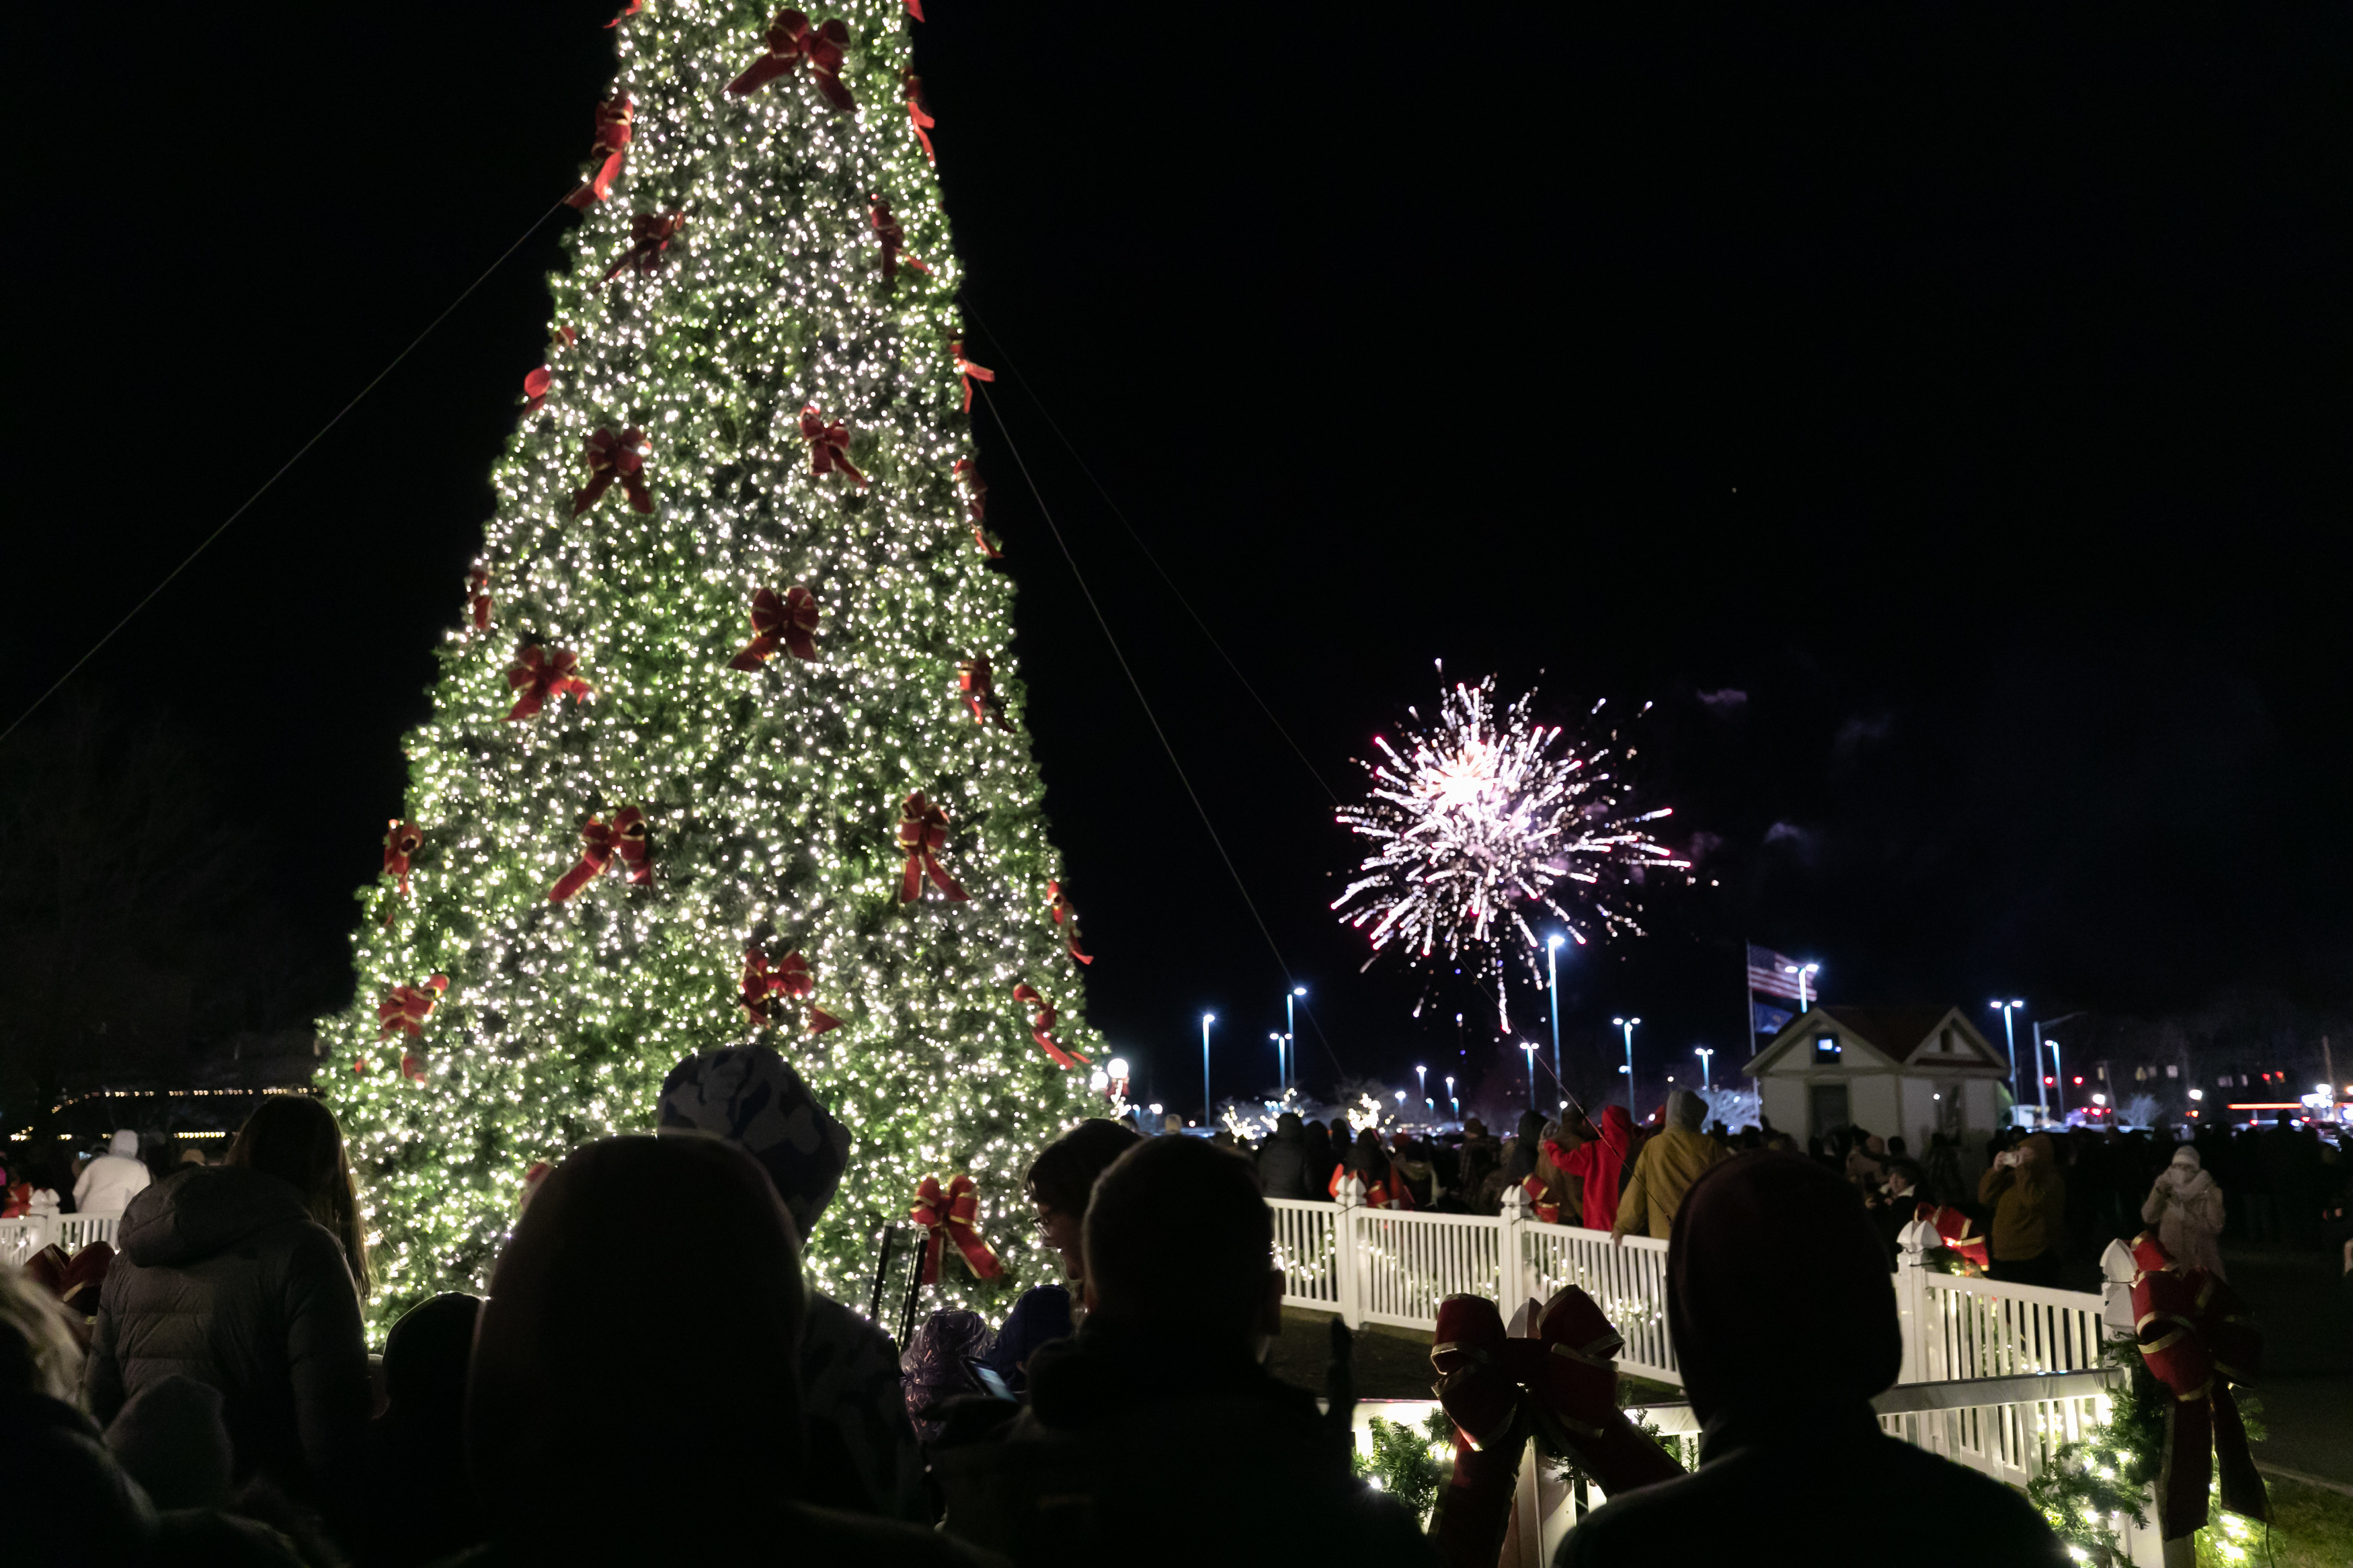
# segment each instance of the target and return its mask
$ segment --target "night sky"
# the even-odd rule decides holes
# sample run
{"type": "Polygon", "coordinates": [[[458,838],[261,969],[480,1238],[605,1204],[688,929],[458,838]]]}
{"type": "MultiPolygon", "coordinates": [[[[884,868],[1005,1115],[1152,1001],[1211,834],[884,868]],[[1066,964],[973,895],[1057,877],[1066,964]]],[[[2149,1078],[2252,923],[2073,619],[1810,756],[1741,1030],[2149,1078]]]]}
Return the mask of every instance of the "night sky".
{"type": "MultiPolygon", "coordinates": [[[[1830,1000],[1984,1002],[2152,1016],[2256,989],[2327,1017],[2353,1010],[2345,367],[2353,257],[2343,7],[2176,20],[2146,13],[1778,6],[1746,18],[1663,5],[1601,20],[1549,7],[1166,9],[931,0],[918,39],[978,359],[998,368],[997,405],[1321,1026],[1300,1026],[1307,1079],[1457,1070],[1497,1097],[1522,1071],[1474,990],[1450,978],[1417,1022],[1418,988],[1325,912],[1356,857],[1322,783],[1353,796],[1358,755],[1449,676],[1540,688],[1550,717],[1640,709],[1642,781],[1699,879],[1647,889],[1649,935],[1583,949],[1562,975],[1573,1084],[1598,1088],[1610,1015],[1640,1012],[1647,1075],[1706,1043],[1740,1060],[1742,937],[1823,963],[1830,1000]],[[1304,765],[1154,572],[1141,538],[1314,764],[1304,765]]],[[[609,67],[608,0],[481,6],[34,7],[15,29],[10,614],[0,700],[14,718],[576,179],[609,67]]],[[[228,816],[259,836],[262,884],[323,974],[321,1008],[349,994],[338,960],[404,781],[400,757],[491,505],[487,479],[549,321],[543,289],[560,214],[74,681],[77,695],[196,734],[228,816]]],[[[1219,1093],[1270,1081],[1284,979],[1107,649],[997,426],[976,410],[1053,826],[1094,953],[1089,1013],[1167,1100],[1198,1103],[1198,1014],[1219,1013],[1219,1093]]],[[[1522,988],[1514,1022],[1541,1038],[1537,997],[1522,988]]]]}

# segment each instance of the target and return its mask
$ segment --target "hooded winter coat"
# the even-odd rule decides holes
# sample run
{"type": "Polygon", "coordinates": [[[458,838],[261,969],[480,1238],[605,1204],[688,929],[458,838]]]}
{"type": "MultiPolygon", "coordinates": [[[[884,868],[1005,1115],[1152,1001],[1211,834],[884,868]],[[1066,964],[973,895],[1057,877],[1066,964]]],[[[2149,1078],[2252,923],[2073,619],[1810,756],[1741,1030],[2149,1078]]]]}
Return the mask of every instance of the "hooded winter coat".
{"type": "Polygon", "coordinates": [[[2213,1177],[2203,1170],[2197,1150],[2185,1145],[2177,1148],[2169,1164],[2158,1177],[2140,1211],[2143,1221],[2157,1227],[2165,1249],[2185,1268],[2204,1268],[2219,1279],[2227,1279],[2218,1240],[2225,1221],[2224,1194],[2213,1177]]]}
{"type": "Polygon", "coordinates": [[[107,1153],[94,1158],[80,1174],[73,1188],[77,1212],[88,1215],[118,1215],[122,1213],[133,1197],[151,1184],[153,1175],[139,1156],[139,1138],[135,1131],[126,1130],[114,1132],[107,1153]]]}
{"type": "Polygon", "coordinates": [[[2054,1145],[2047,1133],[2034,1132],[2020,1145],[2021,1163],[2013,1166],[1994,1164],[1979,1179],[1978,1200],[1994,1207],[1989,1256],[1996,1261],[2026,1261],[2059,1250],[2064,1228],[2065,1183],[2057,1167],[2054,1145]]]}
{"type": "Polygon", "coordinates": [[[293,1492],[323,1503],[338,1500],[363,1440],[372,1400],[358,1296],[339,1241],[312,1217],[292,1185],[248,1167],[187,1167],[138,1194],[124,1215],[116,1237],[120,1250],[103,1287],[82,1385],[84,1403],[98,1420],[109,1423],[133,1394],[175,1373],[219,1389],[239,1483],[259,1472],[293,1492]]]}
{"type": "Polygon", "coordinates": [[[1321,1201],[1328,1195],[1333,1173],[1340,1163],[1340,1157],[1334,1148],[1329,1130],[1321,1121],[1308,1124],[1305,1128],[1303,1158],[1303,1198],[1321,1201]]]}
{"type": "Polygon", "coordinates": [[[1666,1108],[1667,1127],[1642,1146],[1610,1227],[1613,1235],[1641,1233],[1657,1239],[1668,1239],[1684,1194],[1703,1173],[1731,1157],[1728,1149],[1699,1131],[1706,1108],[1698,1096],[1681,1089],[1671,1092],[1666,1108]]]}
{"type": "MultiPolygon", "coordinates": [[[[1303,1121],[1294,1112],[1284,1112],[1279,1117],[1276,1129],[1258,1152],[1257,1164],[1262,1189],[1269,1198],[1295,1199],[1310,1196],[1305,1186],[1308,1148],[1303,1121]]],[[[1312,1195],[1321,1197],[1325,1194],[1320,1190],[1312,1195]]]]}
{"type": "Polygon", "coordinates": [[[1668,1251],[1667,1308],[1671,1332],[1694,1413],[1703,1421],[1697,1471],[1616,1496],[1569,1531],[1555,1561],[1557,1568],[1641,1567],[1704,1555],[1675,1551],[1699,1521],[1730,1521],[1751,1550],[1719,1554],[1763,1562],[1820,1534],[1824,1519],[1857,1541],[1902,1541],[1904,1562],[1927,1568],[2063,1568],[2068,1556],[2031,1505],[2002,1484],[1881,1432],[1869,1401],[1897,1380],[1904,1347],[1893,1281],[1856,1192],[1841,1175],[1797,1156],[1755,1152],[1718,1163],[1694,1183],[1668,1251]],[[1759,1272],[1794,1258],[1803,1265],[1778,1268],[1770,1289],[1758,1289],[1759,1272]]]}
{"type": "Polygon", "coordinates": [[[1630,1116],[1623,1106],[1605,1106],[1599,1127],[1599,1136],[1569,1152],[1564,1170],[1580,1179],[1581,1225],[1586,1228],[1612,1230],[1619,1209],[1622,1173],[1634,1131],[1630,1116]]]}

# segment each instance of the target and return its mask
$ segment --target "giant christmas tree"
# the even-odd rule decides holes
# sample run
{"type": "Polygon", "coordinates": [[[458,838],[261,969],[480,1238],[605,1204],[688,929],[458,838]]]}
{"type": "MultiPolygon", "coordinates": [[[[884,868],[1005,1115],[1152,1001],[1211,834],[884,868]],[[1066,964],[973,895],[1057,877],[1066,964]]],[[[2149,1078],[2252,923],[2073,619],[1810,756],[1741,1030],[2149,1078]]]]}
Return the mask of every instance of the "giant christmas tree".
{"type": "MultiPolygon", "coordinates": [[[[688,1052],[759,1039],[784,1052],[854,1134],[849,1172],[808,1253],[821,1287],[856,1295],[881,1226],[905,1222],[923,1177],[970,1174],[1008,1282],[1041,1278],[1045,1254],[1015,1222],[1026,1161],[1091,1099],[1062,1052],[1092,1054],[1072,954],[1009,655],[1011,592],[983,531],[955,299],[957,279],[908,46],[913,0],[849,0],[807,17],[737,0],[635,0],[616,25],[619,75],[599,113],[566,274],[554,278],[549,354],[494,480],[499,507],[442,652],[432,720],[406,739],[412,784],[353,939],[359,990],[351,1011],[327,1021],[322,1091],[351,1137],[383,1278],[379,1321],[432,1290],[481,1288],[530,1167],[604,1133],[648,1127],[663,1074],[688,1052]]],[[[613,1237],[659,1266],[661,1237],[613,1237]]],[[[952,1297],[976,1289],[953,1262],[942,1280],[952,1297]]]]}

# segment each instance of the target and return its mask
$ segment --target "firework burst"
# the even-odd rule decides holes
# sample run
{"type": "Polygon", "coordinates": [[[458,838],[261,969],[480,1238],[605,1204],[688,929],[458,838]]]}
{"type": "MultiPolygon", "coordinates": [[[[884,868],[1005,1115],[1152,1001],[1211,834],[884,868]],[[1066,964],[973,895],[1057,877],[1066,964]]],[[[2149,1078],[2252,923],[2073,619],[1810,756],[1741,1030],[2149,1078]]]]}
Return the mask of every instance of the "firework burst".
{"type": "Polygon", "coordinates": [[[1493,676],[1475,686],[1458,683],[1444,694],[1434,723],[1409,708],[1413,723],[1397,747],[1376,736],[1382,761],[1360,761],[1372,783],[1364,803],[1339,808],[1336,819],[1372,844],[1356,879],[1331,906],[1345,922],[1368,932],[1375,962],[1391,946],[1405,949],[1411,963],[1492,970],[1507,1029],[1504,952],[1515,951],[1541,983],[1535,959],[1542,945],[1532,921],[1548,910],[1581,945],[1591,932],[1641,934],[1628,887],[1647,868],[1689,869],[1644,826],[1672,815],[1668,808],[1632,812],[1628,786],[1616,731],[1601,740],[1568,739],[1565,729],[1532,721],[1533,691],[1497,716],[1493,676]]]}

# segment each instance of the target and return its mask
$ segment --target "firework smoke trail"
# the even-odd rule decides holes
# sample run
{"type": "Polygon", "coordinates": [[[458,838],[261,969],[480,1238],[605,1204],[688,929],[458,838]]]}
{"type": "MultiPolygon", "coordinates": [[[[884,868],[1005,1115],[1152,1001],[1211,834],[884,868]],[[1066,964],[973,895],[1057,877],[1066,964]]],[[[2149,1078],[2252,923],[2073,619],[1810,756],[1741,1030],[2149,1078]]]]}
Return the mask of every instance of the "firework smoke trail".
{"type": "Polygon", "coordinates": [[[1359,761],[1372,780],[1366,802],[1339,808],[1336,820],[1372,843],[1356,878],[1330,907],[1348,924],[1369,932],[1374,963],[1391,946],[1403,946],[1412,962],[1493,970],[1505,1030],[1509,1030],[1503,954],[1515,947],[1540,985],[1539,938],[1530,921],[1538,910],[1551,912],[1582,945],[1590,932],[1641,934],[1627,890],[1632,876],[1646,868],[1689,869],[1643,826],[1672,815],[1669,808],[1632,813],[1615,731],[1600,741],[1565,740],[1564,729],[1531,722],[1532,691],[1497,717],[1493,676],[1475,686],[1458,683],[1444,694],[1435,723],[1409,708],[1413,724],[1397,747],[1376,736],[1382,761],[1359,761]]]}

